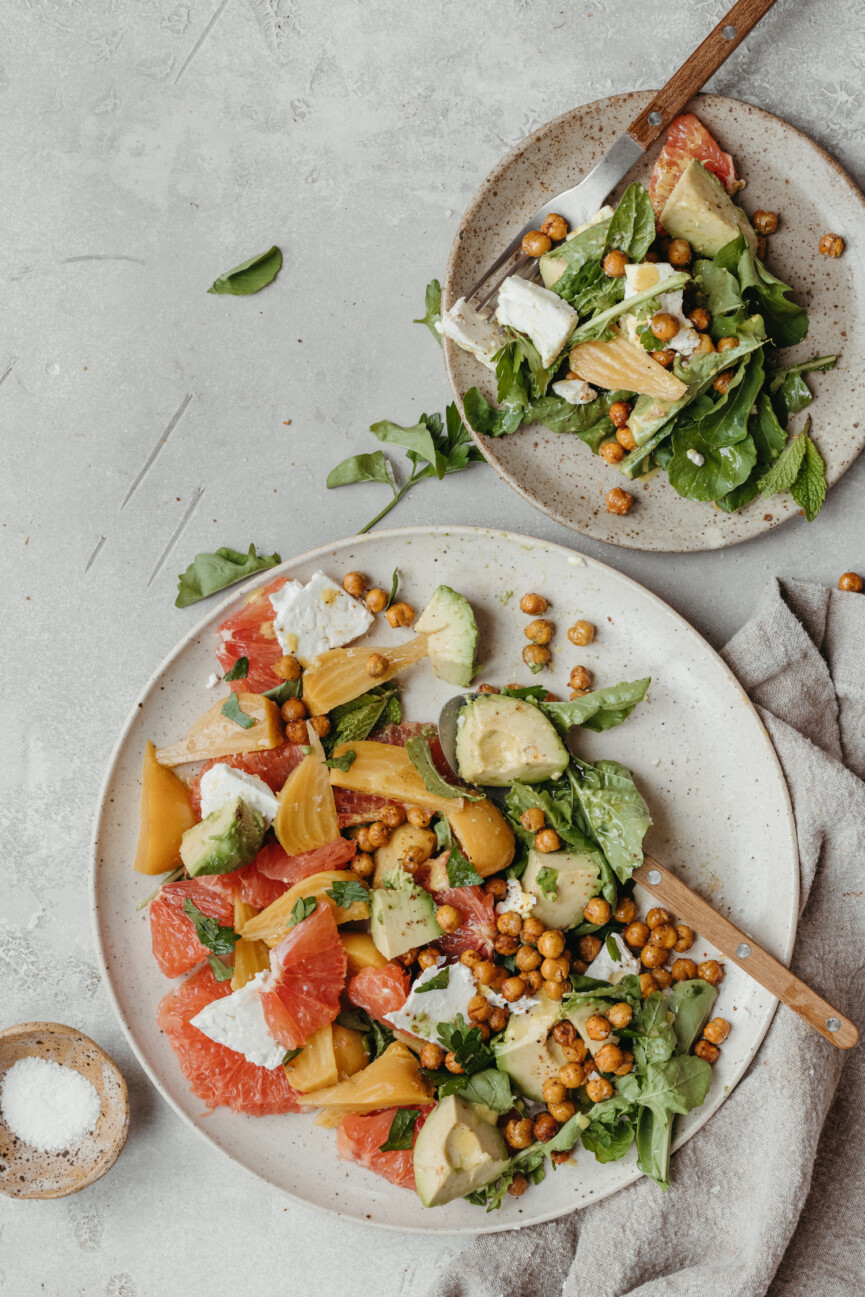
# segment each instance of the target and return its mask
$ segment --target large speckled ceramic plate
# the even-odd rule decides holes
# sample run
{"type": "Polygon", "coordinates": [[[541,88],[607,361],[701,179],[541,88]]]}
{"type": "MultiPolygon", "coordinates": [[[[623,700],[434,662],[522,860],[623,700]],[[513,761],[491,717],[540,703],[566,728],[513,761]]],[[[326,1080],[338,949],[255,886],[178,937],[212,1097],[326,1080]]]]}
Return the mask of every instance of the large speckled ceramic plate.
{"type": "MultiPolygon", "coordinates": [[[[865,342],[854,322],[865,317],[865,249],[858,233],[865,215],[864,196],[833,159],[799,131],[760,108],[709,94],[689,104],[731,154],[747,184],[740,200],[749,214],[759,207],[780,212],[780,229],[769,239],[768,263],[810,311],[808,339],[784,354],[794,360],[830,353],[841,353],[836,370],[807,378],[818,400],[809,408],[831,486],[844,473],[865,444],[865,421],[859,412],[865,395],[865,342]],[[840,233],[848,244],[842,258],[830,259],[818,254],[818,239],[828,231],[840,233]]],[[[788,494],[757,501],[731,516],[710,505],[679,498],[662,472],[636,485],[634,507],[626,517],[607,514],[603,499],[612,486],[629,484],[574,436],[555,434],[536,424],[497,439],[475,436],[478,447],[502,477],[534,506],[565,525],[593,538],[634,549],[681,552],[723,547],[753,537],[797,514],[798,508],[788,494]]],[[[653,92],[636,92],[580,106],[539,129],[513,149],[486,178],[462,218],[446,269],[442,300],[448,307],[476,283],[480,274],[542,203],[580,181],[650,99],[653,92]]],[[[448,377],[460,409],[464,392],[476,385],[494,401],[495,378],[476,360],[447,340],[443,346],[448,377]]],[[[617,197],[631,180],[648,181],[660,141],[620,185],[617,197]]]]}
{"type": "MultiPolygon", "coordinates": [[[[385,586],[397,566],[402,595],[420,608],[442,581],[468,596],[479,619],[482,678],[496,683],[532,679],[521,661],[526,619],[517,606],[527,589],[548,595],[557,629],[549,685],[565,698],[568,671],[579,660],[589,666],[600,684],[652,675],[650,695],[623,727],[602,735],[585,734],[583,748],[589,758],[615,757],[630,765],[655,817],[647,847],[780,958],[788,961],[794,940],[798,892],[797,850],[789,799],[775,753],[754,708],[719,657],[685,621],[648,591],[612,569],[561,547],[508,533],[466,528],[414,529],[378,533],[317,549],[275,570],[307,580],[319,567],[336,579],[358,568],[385,586]],[[597,624],[597,641],[579,652],[569,645],[564,630],[579,615],[597,624]]],[[[119,738],[106,776],[93,838],[92,891],[95,933],[105,979],[124,1030],[153,1082],[178,1113],[235,1162],[306,1204],[359,1221],[405,1230],[452,1233],[499,1230],[547,1220],[613,1193],[639,1176],[632,1159],[602,1167],[585,1151],[519,1200],[508,1198],[502,1211],[489,1215],[461,1201],[431,1211],[413,1195],[336,1156],[336,1133],[316,1128],[310,1115],[255,1119],[220,1109],[205,1115],[202,1103],[189,1093],[170,1048],[154,1022],[158,1000],[170,987],[151,957],[146,914],[135,909],[154,884],[131,870],[138,825],[139,773],[145,739],[163,744],[179,737],[215,696],[204,685],[213,668],[216,625],[241,605],[258,580],[239,588],[187,635],[144,687],[119,738]]],[[[711,1117],[748,1066],[771,1020],[776,1001],[730,965],[718,1008],[733,1024],[705,1106],[680,1123],[677,1143],[687,1139],[711,1117]]],[[[405,678],[403,698],[408,719],[433,720],[452,691],[422,663],[405,678]]],[[[372,632],[379,643],[405,638],[384,623],[372,632]]],[[[693,955],[702,959],[710,948],[698,938],[693,955]]]]}

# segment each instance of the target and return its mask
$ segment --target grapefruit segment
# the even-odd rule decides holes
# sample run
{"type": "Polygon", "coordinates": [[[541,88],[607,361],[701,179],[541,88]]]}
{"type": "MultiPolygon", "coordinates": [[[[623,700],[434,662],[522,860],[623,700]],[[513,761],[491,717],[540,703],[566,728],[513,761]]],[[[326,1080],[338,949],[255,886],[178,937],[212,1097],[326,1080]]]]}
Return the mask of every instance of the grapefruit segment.
{"type": "Polygon", "coordinates": [[[494,898],[478,885],[453,889],[448,888],[434,893],[436,906],[451,905],[457,909],[462,917],[461,925],[453,932],[444,934],[436,943],[446,955],[453,956],[461,954],[464,950],[473,949],[488,958],[492,958],[497,930],[494,898]]]}
{"type": "Polygon", "coordinates": [[[357,844],[353,841],[339,837],[325,845],[297,855],[288,855],[279,844],[273,844],[264,848],[254,862],[261,873],[269,880],[274,880],[284,884],[282,890],[311,875],[326,870],[338,870],[344,868],[356,856],[357,844]]]}
{"type": "Polygon", "coordinates": [[[274,613],[269,596],[281,588],[289,578],[281,577],[250,595],[244,607],[221,624],[217,631],[221,638],[216,653],[217,658],[224,671],[228,671],[240,657],[245,656],[250,663],[246,679],[229,682],[232,691],[250,690],[256,692],[263,692],[284,683],[273,671],[273,666],[284,654],[275,633],[273,622],[274,613]]]}
{"type": "Polygon", "coordinates": [[[364,1009],[376,1020],[383,1021],[386,1014],[394,1012],[402,1008],[407,999],[411,980],[408,971],[395,962],[389,962],[380,967],[368,966],[363,968],[350,979],[348,987],[348,998],[354,1004],[364,1009]]]}
{"type": "Polygon", "coordinates": [[[656,161],[648,188],[649,197],[658,219],[681,174],[691,159],[697,159],[720,179],[728,193],[735,193],[739,187],[732,157],[722,150],[712,135],[694,114],[688,113],[676,117],[669,127],[665,144],[656,161]]]}
{"type": "Polygon", "coordinates": [[[200,781],[205,772],[218,762],[260,777],[276,794],[280,791],[290,774],[301,762],[304,756],[301,746],[290,742],[286,742],[269,749],[233,755],[206,761],[190,784],[190,794],[196,816],[200,816],[200,781]]]}
{"type": "Polygon", "coordinates": [[[183,910],[184,901],[189,898],[202,914],[214,919],[222,926],[232,926],[234,917],[233,898],[234,885],[225,881],[232,875],[220,875],[204,878],[178,881],[164,885],[150,904],[149,910],[152,950],[157,963],[166,977],[177,977],[187,972],[205,959],[209,952],[198,939],[192,920],[183,910]]]}
{"type": "MultiPolygon", "coordinates": [[[[413,1190],[415,1186],[412,1149],[381,1152],[381,1147],[387,1140],[394,1117],[399,1109],[391,1107],[378,1112],[365,1115],[351,1114],[342,1119],[337,1134],[337,1148],[339,1156],[363,1166],[398,1186],[413,1190]]],[[[414,1142],[432,1108],[426,1107],[420,1109],[415,1125],[414,1142]]]]}
{"type": "Polygon", "coordinates": [[[330,905],[319,903],[313,914],[293,927],[271,953],[271,974],[260,993],[261,1002],[270,1035],[288,1050],[301,1048],[315,1030],[332,1022],[339,1011],[341,994],[345,981],[347,961],[330,905]]]}

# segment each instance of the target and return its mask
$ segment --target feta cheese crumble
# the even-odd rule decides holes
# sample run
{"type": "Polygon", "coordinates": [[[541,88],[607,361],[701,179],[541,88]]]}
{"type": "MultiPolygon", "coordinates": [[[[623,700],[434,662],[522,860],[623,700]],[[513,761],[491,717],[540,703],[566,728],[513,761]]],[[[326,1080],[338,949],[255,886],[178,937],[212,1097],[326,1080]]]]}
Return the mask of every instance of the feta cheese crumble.
{"type": "Polygon", "coordinates": [[[191,1020],[191,1024],[211,1040],[241,1054],[249,1062],[273,1071],[281,1064],[286,1052],[284,1047],[269,1036],[259,994],[264,980],[270,975],[263,970],[241,988],[228,996],[208,1004],[191,1020]]]}
{"type": "Polygon", "coordinates": [[[278,805],[277,797],[261,778],[223,763],[217,763],[204,772],[200,782],[201,814],[203,818],[216,811],[236,797],[240,797],[246,804],[263,816],[268,828],[276,816],[278,805]]]}
{"type": "Polygon", "coordinates": [[[499,322],[527,335],[539,350],[543,367],[548,368],[563,349],[578,320],[577,312],[558,295],[518,276],[509,276],[500,288],[496,315],[499,322]]]}
{"type": "Polygon", "coordinates": [[[620,960],[614,960],[608,951],[606,941],[599,953],[586,970],[586,976],[615,985],[629,974],[639,974],[641,970],[640,962],[632,953],[619,934],[610,934],[620,956],[620,960]]]}
{"type": "Polygon", "coordinates": [[[513,912],[518,914],[522,917],[527,917],[535,906],[538,898],[534,895],[523,892],[518,880],[510,878],[507,882],[507,889],[505,897],[495,905],[495,909],[498,914],[513,912]]]}
{"type": "Polygon", "coordinates": [[[479,989],[486,997],[492,1005],[501,1008],[507,1008],[512,1016],[528,1013],[537,1005],[538,1001],[532,995],[524,995],[516,1001],[507,1001],[500,993],[493,991],[488,987],[483,986],[479,989]]]}
{"type": "Polygon", "coordinates": [[[442,317],[435,325],[437,332],[455,342],[457,346],[473,355],[491,370],[495,370],[494,356],[508,341],[507,334],[493,321],[480,313],[462,296],[442,317]]]}
{"type": "Polygon", "coordinates": [[[300,581],[290,580],[269,598],[274,611],[274,628],[279,643],[285,654],[296,655],[303,664],[329,649],[345,645],[365,633],[373,622],[373,616],[365,606],[350,596],[319,570],[304,587],[300,581]]]}
{"type": "Polygon", "coordinates": [[[220,682],[220,678],[215,672],[211,672],[206,682],[206,688],[211,689],[217,686],[220,682]]]}
{"type": "Polygon", "coordinates": [[[384,1016],[389,1025],[426,1041],[439,1044],[437,1028],[439,1023],[454,1021],[459,1013],[468,1022],[468,1003],[477,992],[473,976],[468,968],[458,962],[448,966],[449,978],[447,987],[418,993],[418,989],[438,975],[444,966],[437,964],[423,971],[412,985],[408,998],[402,1008],[384,1016]]]}
{"type": "MultiPolygon", "coordinates": [[[[689,323],[683,313],[683,288],[673,292],[658,292],[659,310],[673,316],[679,324],[679,330],[675,337],[666,342],[666,346],[683,355],[691,355],[699,344],[699,334],[689,323]]],[[[625,265],[625,290],[624,297],[626,301],[638,294],[657,286],[661,289],[664,281],[680,273],[670,263],[650,262],[625,265]]]]}
{"type": "Polygon", "coordinates": [[[584,380],[578,378],[558,381],[552,384],[552,390],[569,404],[578,405],[590,403],[598,393],[584,380]]]}
{"type": "Polygon", "coordinates": [[[699,468],[705,464],[705,457],[701,454],[692,448],[687,450],[686,457],[699,468]]]}

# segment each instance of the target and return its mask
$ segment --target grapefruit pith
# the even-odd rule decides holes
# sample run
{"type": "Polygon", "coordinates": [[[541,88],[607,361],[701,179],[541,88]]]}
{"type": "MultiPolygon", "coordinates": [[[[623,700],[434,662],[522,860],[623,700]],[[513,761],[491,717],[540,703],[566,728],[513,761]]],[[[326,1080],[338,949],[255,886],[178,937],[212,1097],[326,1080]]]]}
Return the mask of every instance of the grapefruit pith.
{"type": "Polygon", "coordinates": [[[394,961],[377,968],[371,967],[363,968],[351,978],[348,987],[348,997],[352,1003],[364,1009],[376,1020],[384,1021],[384,1015],[400,1010],[407,1000],[411,980],[408,971],[394,961]]]}

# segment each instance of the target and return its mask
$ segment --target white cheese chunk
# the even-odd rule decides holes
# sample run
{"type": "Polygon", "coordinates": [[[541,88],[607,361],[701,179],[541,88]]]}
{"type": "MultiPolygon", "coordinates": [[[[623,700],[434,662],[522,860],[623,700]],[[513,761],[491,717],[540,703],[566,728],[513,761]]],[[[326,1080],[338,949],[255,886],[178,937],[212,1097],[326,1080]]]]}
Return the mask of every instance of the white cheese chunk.
{"type": "Polygon", "coordinates": [[[222,763],[217,763],[204,772],[200,782],[201,814],[203,819],[238,796],[249,806],[260,813],[269,827],[277,814],[278,802],[276,796],[265,782],[256,776],[222,763]]]}
{"type": "Polygon", "coordinates": [[[689,448],[686,453],[686,457],[698,467],[702,467],[705,463],[705,458],[703,455],[692,448],[689,448]]]}
{"type": "Polygon", "coordinates": [[[639,974],[641,970],[640,962],[632,953],[619,934],[612,934],[613,941],[620,955],[620,961],[612,959],[605,942],[599,953],[586,970],[586,976],[615,985],[629,974],[639,974]]]}
{"type": "Polygon", "coordinates": [[[499,291],[497,318],[500,323],[527,335],[538,349],[543,366],[548,369],[567,343],[578,318],[576,311],[558,295],[538,285],[515,276],[509,276],[499,291]]]}
{"type": "Polygon", "coordinates": [[[217,686],[220,682],[220,676],[213,672],[211,672],[206,682],[206,688],[211,689],[217,686]]]}
{"type": "Polygon", "coordinates": [[[373,622],[373,616],[365,606],[350,596],[319,570],[305,587],[298,581],[291,580],[269,597],[274,613],[274,628],[280,645],[285,653],[297,656],[303,665],[326,650],[342,646],[361,636],[373,622]]]}
{"type": "Polygon", "coordinates": [[[537,1006],[538,1002],[534,997],[528,994],[515,1001],[508,1001],[499,993],[493,991],[488,987],[484,986],[479,988],[492,1005],[501,1008],[507,1008],[512,1016],[528,1013],[537,1006]]]}
{"type": "Polygon", "coordinates": [[[495,909],[498,914],[513,912],[523,917],[527,917],[535,906],[538,898],[534,895],[522,891],[519,881],[515,879],[508,879],[506,896],[496,904],[495,909]]]}
{"type": "Polygon", "coordinates": [[[587,221],[574,228],[567,236],[566,242],[574,238],[585,230],[610,218],[614,213],[614,208],[609,205],[604,205],[587,221]]]}
{"type": "Polygon", "coordinates": [[[286,1052],[285,1047],[272,1039],[268,1033],[259,994],[263,980],[270,975],[266,972],[260,972],[242,988],[223,998],[209,1003],[191,1020],[191,1024],[213,1041],[241,1054],[249,1062],[272,1071],[280,1066],[286,1052]]]}
{"type": "Polygon", "coordinates": [[[578,378],[558,381],[552,384],[552,390],[569,404],[578,405],[590,403],[597,395],[596,390],[583,380],[578,378]]]}
{"type": "MultiPolygon", "coordinates": [[[[683,313],[683,289],[672,292],[658,291],[659,310],[673,316],[679,324],[679,332],[664,345],[683,355],[691,355],[699,344],[699,334],[690,324],[683,313]]],[[[624,297],[626,301],[638,294],[657,286],[661,291],[664,281],[681,272],[668,263],[659,262],[655,263],[646,262],[625,265],[625,290],[624,297]]],[[[633,327],[625,324],[631,337],[636,334],[636,320],[633,327]]],[[[633,320],[633,316],[624,318],[633,320]]]]}
{"type": "Polygon", "coordinates": [[[440,1043],[437,1028],[439,1023],[454,1022],[459,1013],[468,1023],[468,1002],[478,993],[470,969],[458,962],[447,966],[449,979],[446,987],[425,992],[417,989],[440,974],[444,965],[438,964],[423,971],[412,985],[408,998],[402,1008],[384,1016],[386,1021],[396,1028],[419,1038],[436,1044],[440,1043]]]}
{"type": "Polygon", "coordinates": [[[442,317],[435,327],[439,334],[452,340],[457,346],[473,355],[490,369],[495,370],[494,356],[508,341],[508,337],[494,321],[481,314],[462,296],[442,317]]]}

